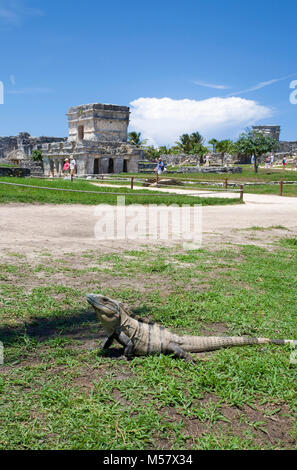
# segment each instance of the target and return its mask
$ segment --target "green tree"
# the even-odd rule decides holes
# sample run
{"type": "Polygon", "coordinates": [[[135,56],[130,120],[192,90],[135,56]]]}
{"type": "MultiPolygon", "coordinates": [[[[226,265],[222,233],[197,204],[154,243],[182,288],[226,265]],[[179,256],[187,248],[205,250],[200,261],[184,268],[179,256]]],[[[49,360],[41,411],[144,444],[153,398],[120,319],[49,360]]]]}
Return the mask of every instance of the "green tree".
{"type": "Polygon", "coordinates": [[[144,156],[146,160],[154,160],[159,157],[161,153],[160,153],[158,149],[157,149],[153,146],[144,146],[142,147],[144,151],[144,156]]]}
{"type": "Polygon", "coordinates": [[[216,150],[216,146],[218,142],[218,140],[214,138],[210,140],[209,139],[208,143],[213,146],[213,152],[217,151],[216,150]]]}
{"type": "Polygon", "coordinates": [[[195,132],[191,134],[185,134],[181,135],[178,142],[176,142],[177,146],[179,150],[186,154],[193,154],[193,150],[199,145],[203,145],[203,138],[199,132],[195,132]]]}
{"type": "Polygon", "coordinates": [[[140,147],[140,146],[145,142],[141,140],[141,133],[138,133],[133,131],[128,134],[128,141],[133,145],[140,147]]]}
{"type": "Polygon", "coordinates": [[[236,149],[238,153],[251,157],[254,155],[254,165],[255,173],[257,173],[261,157],[267,153],[272,152],[277,150],[279,144],[276,140],[262,133],[256,133],[253,129],[248,129],[241,134],[236,144],[236,149]]]}
{"type": "Polygon", "coordinates": [[[33,150],[31,156],[32,160],[35,161],[42,161],[42,151],[40,150],[33,150]]]}
{"type": "Polygon", "coordinates": [[[216,147],[216,152],[217,150],[220,154],[221,152],[222,165],[224,165],[224,161],[225,155],[226,153],[233,154],[236,150],[234,143],[231,140],[227,139],[226,140],[218,141],[217,140],[216,147]]]}

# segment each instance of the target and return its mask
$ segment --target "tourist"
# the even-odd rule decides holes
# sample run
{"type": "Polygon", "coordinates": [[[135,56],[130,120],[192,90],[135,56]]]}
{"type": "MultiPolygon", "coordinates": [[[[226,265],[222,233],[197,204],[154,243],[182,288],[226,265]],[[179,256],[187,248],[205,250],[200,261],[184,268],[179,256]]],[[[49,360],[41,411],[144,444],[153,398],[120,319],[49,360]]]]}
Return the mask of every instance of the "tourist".
{"type": "Polygon", "coordinates": [[[283,157],[282,162],[283,166],[283,170],[284,168],[285,170],[287,163],[286,157],[283,157]]]}
{"type": "Polygon", "coordinates": [[[265,167],[266,169],[269,168],[270,162],[270,158],[268,155],[265,160],[265,167]]]}
{"type": "Polygon", "coordinates": [[[159,158],[159,160],[156,169],[155,167],[155,171],[157,171],[158,175],[162,174],[163,171],[166,171],[165,165],[162,159],[163,158],[159,158]]]}
{"type": "Polygon", "coordinates": [[[295,154],[293,157],[293,161],[292,166],[294,171],[297,171],[297,157],[295,154]]]}
{"type": "Polygon", "coordinates": [[[71,180],[72,182],[75,174],[76,166],[76,162],[74,158],[72,156],[70,159],[70,170],[71,180]]]}
{"type": "Polygon", "coordinates": [[[68,175],[69,173],[70,166],[69,161],[69,160],[70,159],[66,158],[63,168],[63,171],[64,175],[68,175]]]}
{"type": "Polygon", "coordinates": [[[270,167],[273,168],[274,159],[274,155],[272,154],[270,158],[270,167]]]}
{"type": "Polygon", "coordinates": [[[208,153],[205,158],[205,166],[207,166],[208,168],[210,161],[210,156],[208,153]]]}
{"type": "Polygon", "coordinates": [[[255,163],[255,157],[253,154],[251,157],[251,165],[253,166],[255,163]]]}

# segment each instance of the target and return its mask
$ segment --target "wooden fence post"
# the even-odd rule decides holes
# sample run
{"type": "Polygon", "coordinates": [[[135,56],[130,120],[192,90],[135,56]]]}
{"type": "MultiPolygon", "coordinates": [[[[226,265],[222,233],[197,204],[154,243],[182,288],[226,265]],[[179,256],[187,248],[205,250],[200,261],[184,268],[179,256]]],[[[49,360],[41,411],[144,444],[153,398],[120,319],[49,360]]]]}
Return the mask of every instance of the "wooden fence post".
{"type": "Polygon", "coordinates": [[[225,189],[228,190],[228,178],[226,178],[225,181],[225,189]]]}
{"type": "Polygon", "coordinates": [[[283,180],[281,180],[280,183],[280,196],[283,196],[283,180]]]}
{"type": "Polygon", "coordinates": [[[134,188],[134,177],[131,177],[131,190],[135,189],[134,188]]]}
{"type": "Polygon", "coordinates": [[[101,178],[103,182],[104,180],[104,174],[102,172],[101,178]]]}
{"type": "Polygon", "coordinates": [[[244,201],[243,200],[244,187],[242,184],[240,187],[240,201],[244,201]]]}

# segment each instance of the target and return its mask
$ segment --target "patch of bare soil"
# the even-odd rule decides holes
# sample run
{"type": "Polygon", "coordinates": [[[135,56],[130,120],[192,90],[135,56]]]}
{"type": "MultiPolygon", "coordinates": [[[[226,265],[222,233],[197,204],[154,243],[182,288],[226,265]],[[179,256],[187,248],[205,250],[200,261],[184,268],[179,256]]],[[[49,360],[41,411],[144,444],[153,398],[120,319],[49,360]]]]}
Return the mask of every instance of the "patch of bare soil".
{"type": "MultiPolygon", "coordinates": [[[[98,219],[95,213],[95,206],[73,205],[5,204],[1,206],[0,227],[0,252],[4,251],[17,252],[22,255],[33,256],[35,250],[46,251],[58,256],[62,253],[81,253],[91,249],[100,255],[112,252],[121,252],[129,249],[134,250],[136,246],[146,245],[150,247],[161,246],[173,247],[180,244],[172,240],[125,240],[99,240],[95,238],[94,229],[98,219]]],[[[297,232],[296,221],[297,198],[285,198],[256,195],[252,197],[259,199],[259,203],[248,202],[244,205],[218,206],[203,207],[203,238],[202,247],[216,248],[227,243],[240,244],[249,243],[269,247],[270,243],[283,236],[286,231],[277,229],[255,233],[242,230],[234,231],[234,229],[243,229],[254,226],[270,227],[280,225],[290,230],[290,235],[294,236],[297,232]],[[258,239],[249,241],[250,237],[258,239]]]]}
{"type": "Polygon", "coordinates": [[[221,322],[214,322],[212,323],[203,323],[203,327],[201,328],[200,335],[203,336],[210,336],[214,335],[221,336],[225,335],[228,331],[228,326],[221,322]]]}
{"type": "MultiPolygon", "coordinates": [[[[183,428],[183,434],[188,437],[186,446],[189,450],[193,447],[196,439],[210,433],[218,437],[218,442],[222,435],[236,436],[244,440],[247,432],[252,433],[254,444],[263,449],[271,446],[281,449],[294,449],[296,445],[296,439],[291,434],[293,423],[293,419],[290,415],[290,411],[286,404],[280,406],[276,405],[255,406],[253,408],[247,405],[240,407],[223,405],[219,406],[219,411],[224,418],[218,420],[213,423],[208,420],[204,421],[194,417],[186,417],[176,409],[167,407],[160,410],[160,414],[165,417],[170,423],[178,423],[182,422],[183,428]]],[[[217,404],[221,400],[213,394],[207,393],[201,400],[197,400],[192,406],[192,410],[202,408],[212,403],[217,404]]],[[[160,445],[157,438],[155,444],[160,445]]]]}

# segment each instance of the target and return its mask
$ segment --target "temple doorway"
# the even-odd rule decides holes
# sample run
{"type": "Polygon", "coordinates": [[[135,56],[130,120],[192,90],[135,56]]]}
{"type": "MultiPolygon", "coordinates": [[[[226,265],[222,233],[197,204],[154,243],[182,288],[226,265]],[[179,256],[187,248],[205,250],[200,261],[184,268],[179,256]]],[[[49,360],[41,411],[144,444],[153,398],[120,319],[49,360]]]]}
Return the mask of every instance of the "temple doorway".
{"type": "Polygon", "coordinates": [[[112,158],[110,158],[109,161],[108,169],[108,173],[114,173],[114,162],[112,158]]]}
{"type": "Polygon", "coordinates": [[[94,169],[93,173],[95,174],[99,174],[99,158],[95,158],[94,161],[94,169]]]}

